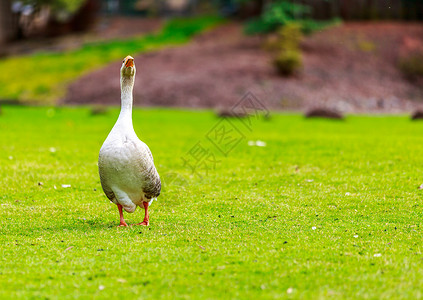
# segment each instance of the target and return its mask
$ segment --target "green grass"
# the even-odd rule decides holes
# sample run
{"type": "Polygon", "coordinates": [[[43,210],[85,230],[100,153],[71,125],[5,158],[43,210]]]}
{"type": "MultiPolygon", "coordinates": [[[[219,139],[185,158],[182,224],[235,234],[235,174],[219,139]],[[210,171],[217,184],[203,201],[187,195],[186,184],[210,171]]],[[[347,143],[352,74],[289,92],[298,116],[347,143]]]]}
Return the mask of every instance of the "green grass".
{"type": "MultiPolygon", "coordinates": [[[[273,298],[330,299],[415,299],[422,298],[423,273],[422,264],[422,190],[416,189],[423,181],[423,122],[412,122],[406,117],[385,116],[381,117],[352,116],[343,121],[307,120],[297,115],[275,115],[269,120],[255,120],[249,132],[239,121],[234,124],[246,137],[227,157],[217,154],[217,149],[204,137],[218,121],[211,112],[194,112],[160,109],[138,109],[133,113],[136,132],[151,148],[159,172],[165,181],[174,174],[186,179],[166,184],[159,200],[151,205],[151,227],[116,228],[119,220],[116,206],[108,202],[101,189],[96,164],[99,149],[118,115],[118,109],[103,115],[91,116],[88,108],[46,108],[4,107],[0,119],[0,215],[0,299],[71,299],[75,298],[92,299],[269,299],[273,298]],[[184,167],[180,159],[199,141],[221,161],[201,180],[184,167]],[[267,142],[267,147],[249,147],[246,141],[258,139],[267,142]],[[61,184],[70,184],[71,188],[63,188],[61,184]]],[[[139,209],[133,214],[124,214],[129,223],[142,221],[143,211],[139,209]]]]}
{"type": "Polygon", "coordinates": [[[129,54],[133,55],[154,50],[171,45],[176,45],[188,42],[192,36],[223,21],[216,17],[198,17],[190,19],[175,19],[168,21],[159,33],[141,36],[125,40],[114,40],[85,45],[79,49],[67,52],[47,53],[42,52],[27,56],[10,57],[0,60],[0,99],[12,100],[29,103],[53,103],[65,94],[67,84],[78,77],[87,72],[100,67],[112,61],[121,59],[129,54]]]}

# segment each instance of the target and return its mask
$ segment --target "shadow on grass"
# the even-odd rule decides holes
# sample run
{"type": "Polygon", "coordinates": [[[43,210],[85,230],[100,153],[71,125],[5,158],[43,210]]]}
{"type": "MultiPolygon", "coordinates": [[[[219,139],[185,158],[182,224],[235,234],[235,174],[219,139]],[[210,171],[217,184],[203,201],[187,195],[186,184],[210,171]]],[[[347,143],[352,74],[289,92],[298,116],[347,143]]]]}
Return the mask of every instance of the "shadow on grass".
{"type": "Polygon", "coordinates": [[[57,233],[62,232],[68,232],[77,231],[82,233],[86,232],[87,233],[94,231],[114,229],[119,225],[118,221],[106,222],[104,220],[88,219],[90,220],[78,219],[69,219],[65,220],[58,220],[57,224],[42,224],[30,223],[24,222],[17,226],[11,224],[8,226],[3,227],[0,231],[0,234],[16,234],[22,236],[28,236],[28,237],[40,234],[43,232],[57,233]]]}

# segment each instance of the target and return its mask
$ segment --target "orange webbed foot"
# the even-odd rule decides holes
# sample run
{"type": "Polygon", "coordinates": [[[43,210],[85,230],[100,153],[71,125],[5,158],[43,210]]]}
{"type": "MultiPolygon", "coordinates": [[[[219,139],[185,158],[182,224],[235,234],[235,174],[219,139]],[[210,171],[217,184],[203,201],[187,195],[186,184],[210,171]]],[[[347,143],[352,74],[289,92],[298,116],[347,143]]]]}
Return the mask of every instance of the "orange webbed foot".
{"type": "Polygon", "coordinates": [[[128,227],[128,224],[125,222],[121,222],[117,227],[119,228],[120,227],[128,227]]]}
{"type": "Polygon", "coordinates": [[[142,226],[149,226],[149,222],[147,221],[143,221],[143,222],[135,224],[133,225],[135,226],[139,226],[137,225],[142,226]]]}

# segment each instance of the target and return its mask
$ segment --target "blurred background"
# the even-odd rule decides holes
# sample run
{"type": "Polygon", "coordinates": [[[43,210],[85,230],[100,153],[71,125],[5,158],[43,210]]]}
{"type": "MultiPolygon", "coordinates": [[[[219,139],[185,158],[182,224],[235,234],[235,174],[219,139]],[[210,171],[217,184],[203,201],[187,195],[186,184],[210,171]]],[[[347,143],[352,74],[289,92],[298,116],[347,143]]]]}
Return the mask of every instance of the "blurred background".
{"type": "Polygon", "coordinates": [[[134,92],[135,105],[177,107],[214,108],[223,112],[232,107],[247,92],[253,93],[268,109],[298,111],[325,110],[329,113],[400,113],[420,110],[423,99],[423,0],[304,0],[300,1],[278,0],[220,0],[212,1],[190,0],[0,0],[0,103],[36,105],[120,105],[119,70],[122,58],[129,54],[135,57],[138,73],[134,92]]]}

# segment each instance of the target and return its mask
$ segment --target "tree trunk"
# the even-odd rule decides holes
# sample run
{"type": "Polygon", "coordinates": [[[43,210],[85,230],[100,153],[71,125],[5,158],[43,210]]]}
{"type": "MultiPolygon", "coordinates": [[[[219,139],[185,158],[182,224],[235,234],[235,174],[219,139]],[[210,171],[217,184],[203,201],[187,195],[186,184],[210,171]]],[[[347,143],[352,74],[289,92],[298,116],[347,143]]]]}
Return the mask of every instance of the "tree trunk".
{"type": "Polygon", "coordinates": [[[239,15],[243,19],[257,16],[261,15],[261,14],[266,3],[270,2],[272,1],[266,0],[254,0],[242,4],[240,8],[239,15]]]}
{"type": "MultiPolygon", "coordinates": [[[[20,37],[19,24],[19,15],[12,12],[12,0],[0,0],[0,45],[4,44],[9,41],[18,39],[20,37]]],[[[1,47],[0,48],[0,52],[2,52],[1,47]]]]}
{"type": "Polygon", "coordinates": [[[6,42],[16,38],[18,34],[18,23],[17,16],[12,12],[11,7],[11,0],[2,0],[0,3],[0,45],[6,42]]]}

